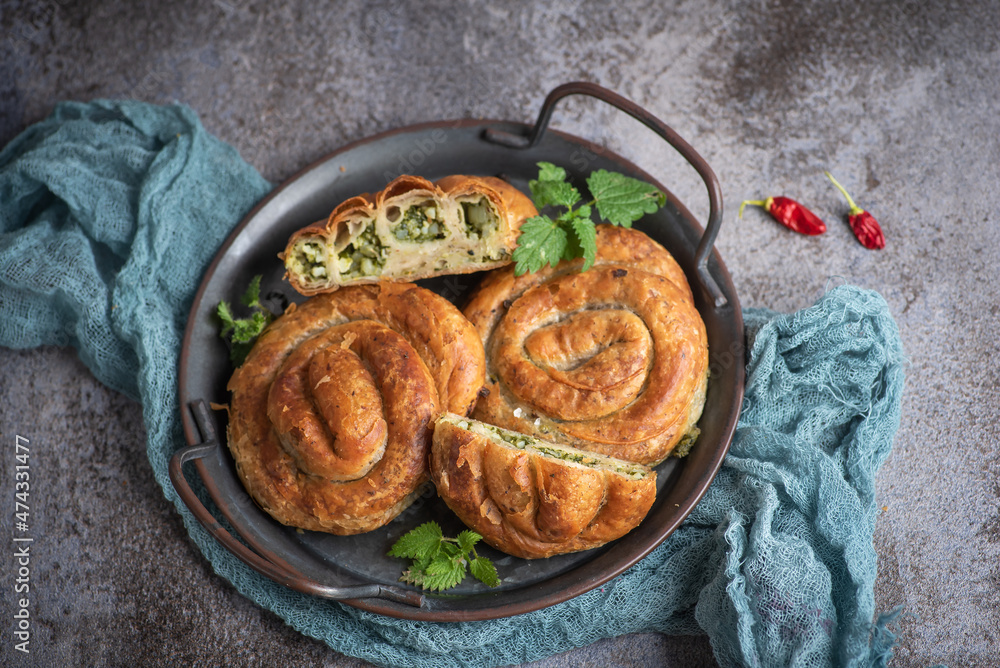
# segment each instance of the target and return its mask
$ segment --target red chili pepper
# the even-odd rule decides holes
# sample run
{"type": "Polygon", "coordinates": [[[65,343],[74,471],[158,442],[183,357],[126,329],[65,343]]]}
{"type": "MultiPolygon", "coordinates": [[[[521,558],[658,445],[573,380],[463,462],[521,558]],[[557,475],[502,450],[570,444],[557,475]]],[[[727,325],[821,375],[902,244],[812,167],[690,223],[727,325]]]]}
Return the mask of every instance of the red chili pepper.
{"type": "Polygon", "coordinates": [[[762,206],[775,220],[792,230],[807,235],[816,235],[823,234],[826,230],[826,225],[818,216],[801,204],[786,197],[769,197],[762,201],[755,201],[747,200],[742,203],[739,210],[739,217],[742,217],[743,208],[747,205],[762,206]]]}
{"type": "Polygon", "coordinates": [[[824,173],[845,197],[850,207],[848,221],[856,237],[865,248],[872,249],[882,249],[885,245],[885,239],[884,234],[875,218],[867,211],[857,206],[844,187],[840,185],[828,171],[824,173]]]}

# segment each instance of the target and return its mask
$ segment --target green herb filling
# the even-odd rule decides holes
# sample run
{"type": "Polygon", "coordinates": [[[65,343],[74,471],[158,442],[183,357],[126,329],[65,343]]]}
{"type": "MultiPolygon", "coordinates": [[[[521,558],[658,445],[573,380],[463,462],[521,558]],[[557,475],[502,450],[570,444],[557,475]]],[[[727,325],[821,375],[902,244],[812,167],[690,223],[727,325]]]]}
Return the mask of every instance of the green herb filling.
{"type": "Polygon", "coordinates": [[[378,275],[385,263],[387,252],[381,241],[375,233],[374,221],[371,221],[360,234],[351,241],[338,255],[338,267],[341,277],[347,279],[378,275]]]}
{"type": "Polygon", "coordinates": [[[606,469],[636,479],[644,477],[647,473],[644,467],[633,465],[627,462],[602,455],[589,453],[572,448],[566,448],[546,443],[535,437],[501,428],[493,425],[471,420],[459,420],[454,423],[460,428],[466,429],[487,437],[494,437],[517,449],[536,452],[545,456],[591,468],[606,469]]]}
{"type": "Polygon", "coordinates": [[[448,236],[448,231],[442,221],[440,211],[434,202],[426,202],[420,205],[410,207],[403,215],[399,223],[392,228],[391,232],[397,240],[418,243],[443,239],[448,236]]]}
{"type": "Polygon", "coordinates": [[[498,220],[487,198],[483,197],[476,201],[461,201],[461,206],[467,237],[481,239],[495,232],[498,227],[498,220]]]}
{"type": "Polygon", "coordinates": [[[325,254],[322,242],[307,240],[296,245],[290,257],[286,262],[286,267],[290,273],[300,276],[309,281],[321,281],[326,278],[328,274],[325,264],[325,254]]]}

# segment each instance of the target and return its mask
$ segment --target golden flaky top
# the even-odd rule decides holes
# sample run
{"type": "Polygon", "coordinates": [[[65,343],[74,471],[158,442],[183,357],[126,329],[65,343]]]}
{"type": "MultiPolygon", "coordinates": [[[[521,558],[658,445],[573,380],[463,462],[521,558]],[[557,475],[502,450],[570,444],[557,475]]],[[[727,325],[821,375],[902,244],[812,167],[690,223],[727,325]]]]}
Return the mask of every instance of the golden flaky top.
{"type": "Polygon", "coordinates": [[[246,490],[275,519],[290,526],[339,534],[354,534],[381,527],[410,504],[419,486],[428,479],[427,458],[434,418],[444,411],[468,413],[484,380],[483,348],[470,324],[450,302],[414,284],[385,284],[355,287],[312,298],[276,319],[260,336],[243,365],[232,375],[228,443],[246,490]]]}
{"type": "Polygon", "coordinates": [[[595,267],[579,273],[580,260],[517,277],[510,267],[491,272],[470,299],[464,311],[481,336],[486,351],[489,394],[478,402],[473,416],[485,422],[611,456],[654,466],[668,456],[681,440],[695,438],[706,392],[708,363],[707,334],[681,269],[666,250],[638,230],[600,225],[597,229],[598,252],[595,267]]]}

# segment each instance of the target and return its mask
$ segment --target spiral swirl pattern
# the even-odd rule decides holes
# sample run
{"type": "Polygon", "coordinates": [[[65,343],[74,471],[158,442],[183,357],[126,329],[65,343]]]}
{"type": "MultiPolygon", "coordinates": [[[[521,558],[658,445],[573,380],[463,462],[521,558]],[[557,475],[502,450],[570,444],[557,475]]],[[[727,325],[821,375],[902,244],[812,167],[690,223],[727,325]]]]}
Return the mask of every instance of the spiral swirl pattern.
{"type": "Polygon", "coordinates": [[[484,365],[482,348],[471,326],[454,306],[434,293],[410,284],[383,284],[348,288],[313,298],[289,310],[264,331],[228,385],[232,393],[228,440],[241,480],[254,499],[279,522],[296,527],[344,535],[369,531],[385,524],[411,503],[419,486],[428,479],[427,458],[434,419],[444,410],[467,414],[483,381],[484,365]]]}
{"type": "Polygon", "coordinates": [[[667,251],[637,230],[598,226],[598,260],[592,269],[579,273],[580,260],[515,278],[512,268],[497,270],[484,281],[464,311],[483,339],[487,357],[488,394],[478,402],[473,417],[489,423],[599,453],[653,466],[666,458],[681,439],[694,433],[703,407],[707,381],[707,334],[682,271],[667,251]]]}

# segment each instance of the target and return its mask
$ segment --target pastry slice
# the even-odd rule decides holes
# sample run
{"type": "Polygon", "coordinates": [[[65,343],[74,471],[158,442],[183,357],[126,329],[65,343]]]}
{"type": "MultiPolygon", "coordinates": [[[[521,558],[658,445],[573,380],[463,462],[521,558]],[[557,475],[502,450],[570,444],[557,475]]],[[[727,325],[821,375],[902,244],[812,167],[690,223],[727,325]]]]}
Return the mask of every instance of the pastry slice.
{"type": "Polygon", "coordinates": [[[430,460],[431,475],[440,496],[467,526],[481,535],[487,543],[508,554],[524,558],[540,558],[594,548],[623,536],[641,523],[656,498],[656,472],[645,466],[550,442],[447,412],[436,421],[430,460]]]}
{"type": "Polygon", "coordinates": [[[496,268],[510,263],[522,222],[538,213],[529,198],[505,181],[496,178],[452,175],[433,183],[421,177],[406,175],[396,178],[381,192],[352,197],[336,207],[327,220],[315,223],[294,233],[280,257],[284,260],[287,279],[298,292],[307,295],[333,291],[343,286],[389,280],[409,281],[438,275],[464,273],[496,268]]]}

